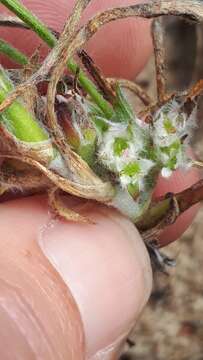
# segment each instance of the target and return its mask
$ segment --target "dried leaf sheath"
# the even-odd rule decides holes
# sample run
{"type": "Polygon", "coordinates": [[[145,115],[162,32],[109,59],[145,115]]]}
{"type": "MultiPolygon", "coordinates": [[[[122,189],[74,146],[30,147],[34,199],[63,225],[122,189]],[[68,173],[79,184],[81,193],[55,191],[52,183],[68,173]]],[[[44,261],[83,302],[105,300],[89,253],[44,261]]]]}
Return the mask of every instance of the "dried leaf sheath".
{"type": "Polygon", "coordinates": [[[130,91],[142,101],[145,106],[149,106],[152,102],[152,100],[148,94],[143,90],[141,86],[140,86],[134,82],[125,79],[121,79],[110,78],[106,79],[112,84],[119,84],[121,88],[126,89],[130,91]]]}
{"type": "Polygon", "coordinates": [[[166,89],[165,68],[164,63],[165,65],[164,41],[164,37],[162,23],[162,18],[158,18],[153,21],[152,28],[153,41],[155,57],[156,78],[157,84],[157,92],[158,102],[160,105],[165,101],[166,93],[166,89]]]}
{"type": "Polygon", "coordinates": [[[85,8],[89,1],[79,1],[76,5],[75,10],[70,18],[68,18],[67,22],[57,44],[54,48],[55,52],[58,47],[58,61],[56,61],[52,68],[52,73],[49,84],[47,94],[47,113],[48,125],[53,135],[55,143],[61,150],[64,157],[68,161],[68,165],[76,178],[80,178],[80,173],[85,175],[87,183],[92,183],[97,182],[97,180],[93,173],[83,161],[71,151],[71,150],[58,123],[54,108],[57,84],[63,73],[65,69],[68,56],[69,52],[69,48],[74,34],[73,30],[79,21],[82,12],[85,8]]]}
{"type": "Polygon", "coordinates": [[[49,179],[56,186],[65,192],[80,197],[87,199],[94,199],[105,203],[112,199],[114,193],[112,188],[110,184],[101,182],[97,188],[93,185],[85,185],[76,183],[65,178],[49,170],[43,165],[39,162],[31,158],[27,157],[19,157],[12,155],[2,154],[1,157],[5,159],[15,159],[24,162],[24,163],[32,166],[37,169],[49,179]]]}
{"type": "Polygon", "coordinates": [[[90,221],[89,219],[77,213],[72,210],[68,209],[64,204],[60,196],[60,192],[57,187],[54,187],[53,189],[52,187],[48,194],[49,198],[49,204],[51,209],[54,213],[57,216],[61,217],[66,220],[71,221],[85,223],[89,223],[90,221]]]}

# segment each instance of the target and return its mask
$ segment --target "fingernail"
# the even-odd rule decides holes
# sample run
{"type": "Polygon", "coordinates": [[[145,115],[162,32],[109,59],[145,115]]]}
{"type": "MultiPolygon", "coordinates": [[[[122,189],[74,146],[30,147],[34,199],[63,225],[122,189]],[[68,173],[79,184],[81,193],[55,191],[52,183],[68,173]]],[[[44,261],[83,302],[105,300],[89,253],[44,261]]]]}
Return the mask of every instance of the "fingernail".
{"type": "Polygon", "coordinates": [[[117,339],[114,343],[101,350],[100,350],[90,358],[87,360],[118,360],[120,357],[122,353],[122,351],[126,341],[127,334],[123,334],[123,336],[122,337],[117,339]]]}
{"type": "Polygon", "coordinates": [[[89,358],[127,334],[141,311],[149,296],[151,288],[151,270],[147,252],[140,236],[133,225],[126,219],[108,209],[102,207],[90,210],[87,214],[96,224],[78,224],[55,220],[42,229],[39,238],[40,247],[46,256],[61,276],[71,291],[80,311],[84,326],[87,344],[87,354],[89,358]]]}

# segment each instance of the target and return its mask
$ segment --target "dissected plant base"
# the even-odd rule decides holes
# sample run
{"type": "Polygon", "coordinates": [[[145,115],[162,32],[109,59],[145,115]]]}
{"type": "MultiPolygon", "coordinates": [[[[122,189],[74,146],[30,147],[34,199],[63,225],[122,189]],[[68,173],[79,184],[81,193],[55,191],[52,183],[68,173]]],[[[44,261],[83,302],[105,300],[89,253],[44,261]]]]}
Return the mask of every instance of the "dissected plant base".
{"type": "Polygon", "coordinates": [[[187,148],[195,123],[198,99],[203,89],[203,80],[184,93],[166,94],[164,36],[161,16],[168,15],[183,16],[189,21],[203,21],[203,6],[199,0],[157,1],[109,10],[97,15],[80,28],[78,24],[81,16],[90,1],[78,0],[60,35],[53,30],[49,29],[36,18],[16,0],[1,0],[17,17],[0,15],[0,26],[20,27],[36,32],[52,49],[42,64],[39,63],[38,49],[30,60],[2,40],[2,51],[23,65],[20,70],[7,72],[0,68],[1,156],[3,163],[0,172],[0,194],[19,189],[21,194],[48,192],[50,206],[57,215],[71,221],[87,222],[91,220],[67,208],[62,201],[61,194],[69,194],[82,198],[97,201],[116,208],[133,221],[142,234],[147,246],[160,263],[171,265],[169,259],[163,258],[156,250],[165,245],[158,240],[160,232],[175,221],[180,214],[203,199],[203,180],[183,192],[176,194],[167,194],[161,199],[152,200],[153,191],[159,175],[169,177],[178,167],[186,170],[192,166],[201,166],[201,162],[195,162],[187,156],[187,148]],[[151,99],[139,85],[124,79],[107,79],[89,56],[82,48],[100,27],[111,21],[128,17],[155,18],[152,25],[152,35],[154,47],[157,85],[157,102],[153,103],[151,99]],[[126,98],[126,89],[143,102],[143,109],[139,114],[134,112],[126,98]],[[78,65],[70,58],[74,55],[78,55],[78,65]],[[67,66],[73,75],[66,75],[67,66]]]}

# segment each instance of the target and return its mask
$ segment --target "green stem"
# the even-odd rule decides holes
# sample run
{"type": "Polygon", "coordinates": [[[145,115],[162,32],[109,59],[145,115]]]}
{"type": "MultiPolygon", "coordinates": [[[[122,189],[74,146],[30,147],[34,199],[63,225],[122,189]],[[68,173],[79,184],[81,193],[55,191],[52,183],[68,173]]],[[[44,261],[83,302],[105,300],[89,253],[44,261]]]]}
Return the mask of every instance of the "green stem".
{"type": "Polygon", "coordinates": [[[0,40],[0,52],[4,54],[14,61],[20,65],[24,65],[28,64],[28,59],[23,53],[19,51],[14,47],[10,45],[10,44],[5,41],[1,39],[0,40]]]}
{"type": "MultiPolygon", "coordinates": [[[[14,13],[23,21],[35,32],[37,33],[39,37],[47,43],[49,47],[53,48],[57,42],[56,38],[46,26],[35,16],[25,7],[17,0],[0,0],[0,4],[1,3],[14,13]]],[[[111,118],[114,113],[113,109],[111,106],[103,97],[98,91],[92,81],[90,81],[81,69],[78,78],[79,81],[84,90],[89,94],[92,99],[98,106],[102,110],[104,114],[107,118],[111,118]]],[[[75,74],[78,66],[72,59],[69,59],[67,65],[70,71],[75,74]]]]}
{"type": "MultiPolygon", "coordinates": [[[[1,114],[0,121],[4,122],[10,132],[18,138],[19,140],[27,142],[40,142],[44,141],[48,139],[48,135],[44,129],[40,125],[37,121],[29,112],[24,105],[20,101],[16,100],[1,114]]],[[[9,93],[13,90],[13,86],[2,67],[0,69],[0,103],[2,103],[7,97],[9,93]]]]}
{"type": "Polygon", "coordinates": [[[51,33],[43,23],[27,9],[17,0],[1,0],[0,2],[4,5],[11,11],[14,13],[31,28],[38,34],[40,38],[46,42],[50,47],[52,47],[56,44],[56,40],[55,36],[51,33]]]}
{"type": "MultiPolygon", "coordinates": [[[[80,71],[78,77],[79,82],[83,89],[87,92],[102,111],[107,118],[109,119],[113,116],[114,112],[112,107],[109,104],[98,91],[90,79],[86,76],[84,72],[80,69],[80,71]]],[[[72,59],[69,59],[67,64],[70,71],[74,74],[76,74],[76,73],[78,66],[72,59]]]]}
{"type": "Polygon", "coordinates": [[[135,222],[137,228],[141,231],[146,231],[154,227],[161,222],[161,221],[166,215],[170,209],[171,205],[171,200],[170,198],[166,198],[161,200],[156,203],[152,204],[150,208],[144,213],[142,219],[137,222],[135,222]]]}

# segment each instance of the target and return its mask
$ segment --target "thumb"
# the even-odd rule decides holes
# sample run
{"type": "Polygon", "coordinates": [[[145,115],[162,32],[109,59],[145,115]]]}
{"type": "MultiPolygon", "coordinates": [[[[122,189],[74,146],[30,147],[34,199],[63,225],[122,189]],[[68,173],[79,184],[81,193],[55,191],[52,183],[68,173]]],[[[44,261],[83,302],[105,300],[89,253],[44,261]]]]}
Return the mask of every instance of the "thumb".
{"type": "Polygon", "coordinates": [[[35,197],[1,204],[0,209],[1,243],[0,264],[0,315],[0,337],[8,344],[12,342],[13,346],[2,346],[4,359],[15,359],[19,358],[28,360],[33,358],[54,359],[112,359],[117,358],[121,345],[138,317],[149,296],[151,288],[151,270],[148,255],[139,234],[131,223],[117,213],[103,207],[93,206],[89,209],[85,209],[85,213],[94,220],[95,225],[80,225],[51,219],[47,211],[46,198],[35,197]]]}

